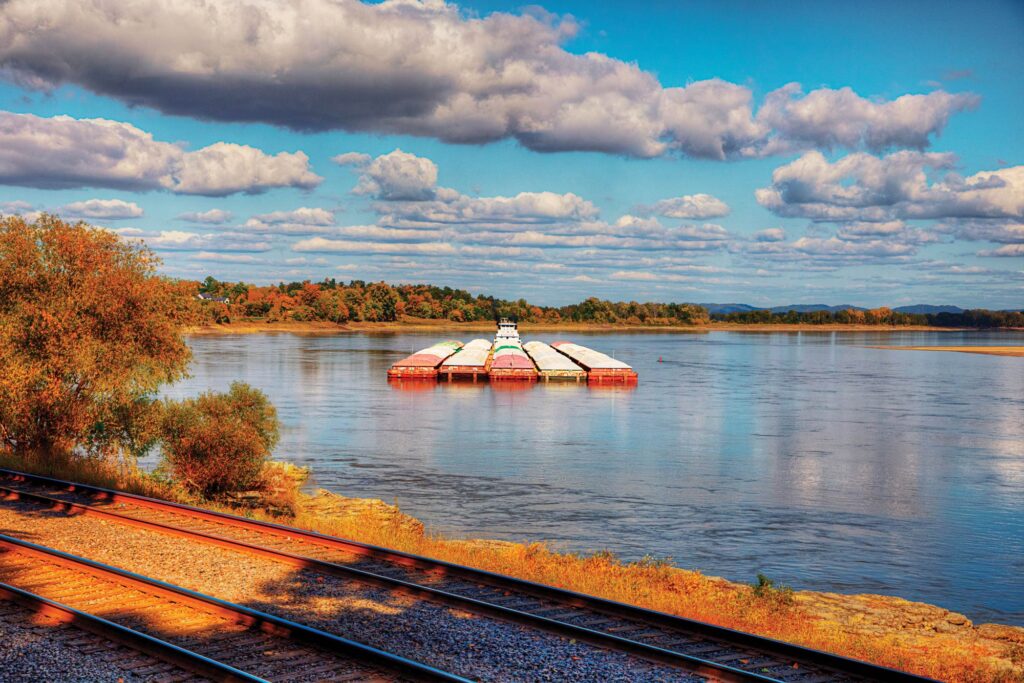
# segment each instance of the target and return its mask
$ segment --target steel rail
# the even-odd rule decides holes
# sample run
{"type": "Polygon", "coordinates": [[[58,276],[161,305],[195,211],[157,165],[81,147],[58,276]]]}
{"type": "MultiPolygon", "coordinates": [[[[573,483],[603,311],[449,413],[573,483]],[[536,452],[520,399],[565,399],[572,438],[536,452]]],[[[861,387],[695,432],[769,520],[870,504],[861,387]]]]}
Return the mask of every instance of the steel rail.
{"type": "Polygon", "coordinates": [[[361,569],[236,540],[138,518],[99,508],[0,485],[0,499],[33,501],[54,509],[110,519],[122,524],[179,537],[198,539],[208,544],[269,559],[278,562],[376,586],[457,608],[520,624],[601,647],[627,653],[661,663],[683,668],[690,672],[724,681],[740,683],[748,681],[773,682],[777,683],[778,679],[688,654],[554,619],[361,569]]]}
{"type": "Polygon", "coordinates": [[[61,623],[67,624],[148,655],[214,681],[226,683],[269,683],[264,679],[168,642],[22,589],[0,581],[0,599],[22,605],[36,614],[40,614],[61,623]]]}
{"type": "Polygon", "coordinates": [[[400,675],[423,681],[439,681],[455,683],[471,683],[470,680],[395,654],[280,617],[132,572],[10,536],[0,534],[0,548],[35,557],[110,581],[138,589],[198,608],[204,611],[226,617],[241,625],[275,636],[302,642],[332,653],[341,652],[361,662],[367,662],[382,667],[400,675]]]}
{"type": "Polygon", "coordinates": [[[134,494],[38,475],[0,468],[0,477],[59,488],[71,492],[80,492],[98,499],[183,515],[292,540],[298,540],[438,575],[448,575],[506,590],[520,592],[534,597],[613,616],[640,621],[671,630],[696,635],[763,652],[767,654],[871,680],[892,683],[936,683],[933,679],[839,655],[700,621],[479,569],[320,533],[134,494]]]}

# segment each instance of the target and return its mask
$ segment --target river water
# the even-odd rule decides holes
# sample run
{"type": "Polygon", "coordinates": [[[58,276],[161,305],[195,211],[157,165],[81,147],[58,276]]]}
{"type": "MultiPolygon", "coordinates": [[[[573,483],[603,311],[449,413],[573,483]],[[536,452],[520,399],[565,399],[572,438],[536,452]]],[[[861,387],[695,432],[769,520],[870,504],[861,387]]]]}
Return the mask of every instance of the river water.
{"type": "Polygon", "coordinates": [[[594,389],[571,385],[538,385],[519,392],[485,385],[435,384],[408,391],[387,384],[384,373],[392,362],[439,339],[441,334],[271,334],[192,337],[193,376],[167,392],[179,398],[241,379],[266,391],[278,408],[284,427],[277,457],[312,467],[315,484],[347,495],[395,501],[434,530],[455,536],[550,541],[557,548],[577,551],[610,550],[624,558],[671,557],[677,565],[747,582],[759,572],[797,588],[850,592],[876,592],[939,604],[979,620],[1024,624],[1024,358],[871,349],[869,345],[1023,344],[1024,336],[1010,333],[708,333],[686,334],[539,334],[529,338],[574,340],[622,358],[640,372],[637,388],[594,389]]]}

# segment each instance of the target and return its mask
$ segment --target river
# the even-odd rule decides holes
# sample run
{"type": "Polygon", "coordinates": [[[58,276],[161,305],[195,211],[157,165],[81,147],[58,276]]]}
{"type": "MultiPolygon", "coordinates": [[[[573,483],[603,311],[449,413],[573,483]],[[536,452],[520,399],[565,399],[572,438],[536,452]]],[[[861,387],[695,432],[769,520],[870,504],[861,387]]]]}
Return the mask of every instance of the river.
{"type": "Polygon", "coordinates": [[[390,363],[441,338],[439,333],[300,335],[288,333],[191,337],[194,375],[167,391],[178,398],[243,380],[265,391],[277,406],[284,427],[277,457],[313,468],[313,484],[348,495],[395,501],[434,530],[455,536],[550,542],[557,548],[576,551],[610,550],[624,558],[671,557],[676,565],[747,582],[758,572],[799,589],[884,593],[941,605],[980,620],[1024,625],[1024,358],[872,349],[869,345],[1023,344],[1024,334],[971,332],[773,333],[524,334],[546,341],[567,338],[612,354],[637,368],[641,380],[636,388],[595,389],[571,385],[536,385],[520,392],[484,385],[430,384],[417,391],[397,389],[384,380],[390,363]]]}

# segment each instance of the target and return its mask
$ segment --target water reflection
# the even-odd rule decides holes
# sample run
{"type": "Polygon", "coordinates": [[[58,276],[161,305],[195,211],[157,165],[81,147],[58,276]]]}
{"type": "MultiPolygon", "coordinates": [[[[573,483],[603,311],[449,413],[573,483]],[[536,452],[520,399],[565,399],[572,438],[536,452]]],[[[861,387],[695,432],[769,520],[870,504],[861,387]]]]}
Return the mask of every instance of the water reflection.
{"type": "MultiPolygon", "coordinates": [[[[242,378],[268,392],[285,422],[279,456],[312,466],[319,485],[356,495],[395,500],[436,529],[453,534],[530,540],[549,539],[570,550],[611,549],[626,557],[673,556],[679,564],[745,581],[759,571],[801,587],[891,593],[939,603],[978,618],[1024,623],[1024,596],[1018,586],[1024,555],[1024,367],[1020,358],[873,350],[872,344],[1021,344],[1023,337],[972,333],[713,334],[571,335],[574,340],[614,353],[637,367],[641,382],[635,387],[558,384],[386,383],[387,366],[442,334],[304,336],[288,334],[193,338],[194,376],[171,390],[186,396],[242,378]]],[[[548,343],[568,335],[538,335],[548,343]]]]}

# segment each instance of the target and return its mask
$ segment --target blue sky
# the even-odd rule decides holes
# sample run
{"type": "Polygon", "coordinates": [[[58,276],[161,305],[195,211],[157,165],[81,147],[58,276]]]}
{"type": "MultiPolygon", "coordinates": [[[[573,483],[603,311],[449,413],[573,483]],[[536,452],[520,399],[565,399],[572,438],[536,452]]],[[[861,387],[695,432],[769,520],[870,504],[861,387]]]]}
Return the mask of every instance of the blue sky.
{"type": "Polygon", "coordinates": [[[147,241],[163,258],[169,275],[267,282],[330,278],[433,283],[558,305],[592,295],[624,300],[889,305],[924,302],[1003,308],[1024,306],[1024,35],[1024,7],[1015,2],[949,3],[596,3],[566,2],[527,7],[499,3],[303,2],[214,3],[215,16],[186,1],[175,5],[11,0],[0,11],[0,212],[57,211],[147,241]]]}

